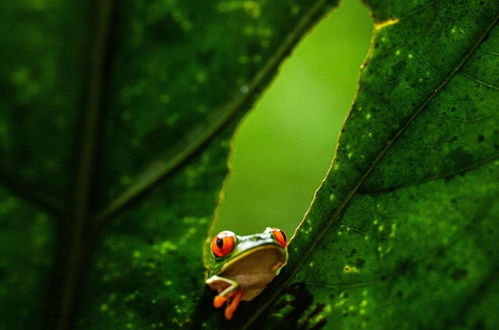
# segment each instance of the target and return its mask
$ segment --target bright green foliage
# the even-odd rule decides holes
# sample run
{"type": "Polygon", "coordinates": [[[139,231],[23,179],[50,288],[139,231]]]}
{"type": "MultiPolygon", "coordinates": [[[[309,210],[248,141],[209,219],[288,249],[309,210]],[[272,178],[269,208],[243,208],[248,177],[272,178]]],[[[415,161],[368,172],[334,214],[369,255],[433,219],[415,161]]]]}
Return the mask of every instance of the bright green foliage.
{"type": "Polygon", "coordinates": [[[191,324],[193,311],[206,288],[203,281],[202,248],[227,169],[226,162],[230,139],[235,125],[273,76],[279,65],[299,39],[336,1],[185,1],[99,0],[92,1],[32,0],[28,1],[8,0],[2,2],[0,14],[0,43],[2,64],[0,70],[0,179],[6,189],[1,191],[0,278],[0,317],[2,328],[68,328],[74,325],[82,329],[166,328],[191,324]]]}
{"type": "Polygon", "coordinates": [[[497,328],[499,324],[497,309],[499,293],[498,271],[499,265],[497,216],[499,212],[499,116],[497,111],[499,96],[499,28],[497,24],[499,9],[498,1],[392,1],[369,1],[377,24],[372,48],[362,72],[359,92],[343,131],[332,167],[290,246],[290,262],[272,289],[259,299],[241,324],[249,325],[258,315],[262,324],[280,326],[322,326],[333,329],[358,329],[497,328]]]}

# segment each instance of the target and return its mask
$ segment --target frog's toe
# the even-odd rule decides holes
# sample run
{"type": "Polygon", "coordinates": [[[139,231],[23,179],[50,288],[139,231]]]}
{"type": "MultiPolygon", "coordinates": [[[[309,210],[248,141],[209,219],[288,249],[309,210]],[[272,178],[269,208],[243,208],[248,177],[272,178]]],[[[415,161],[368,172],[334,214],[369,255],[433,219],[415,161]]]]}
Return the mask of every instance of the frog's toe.
{"type": "Polygon", "coordinates": [[[224,296],[218,295],[214,297],[213,304],[215,308],[219,308],[223,306],[226,302],[228,299],[229,298],[224,296]]]}
{"type": "Polygon", "coordinates": [[[223,306],[226,303],[233,297],[237,294],[237,290],[235,291],[231,291],[225,294],[225,296],[223,292],[220,294],[214,297],[213,304],[215,308],[219,308],[223,306]]]}
{"type": "Polygon", "coordinates": [[[229,320],[231,319],[240,302],[243,295],[243,291],[244,290],[240,289],[236,291],[235,290],[233,297],[229,302],[225,310],[224,314],[226,319],[229,320]]]}

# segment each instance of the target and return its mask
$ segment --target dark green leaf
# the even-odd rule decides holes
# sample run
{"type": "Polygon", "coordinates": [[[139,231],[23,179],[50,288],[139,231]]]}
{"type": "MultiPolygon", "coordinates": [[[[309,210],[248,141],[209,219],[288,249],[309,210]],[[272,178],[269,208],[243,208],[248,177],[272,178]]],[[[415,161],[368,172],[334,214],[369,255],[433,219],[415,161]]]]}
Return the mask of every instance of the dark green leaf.
{"type": "Polygon", "coordinates": [[[273,76],[279,65],[299,39],[335,1],[110,1],[11,1],[2,2],[0,44],[2,50],[0,118],[0,179],[7,189],[1,191],[0,318],[6,328],[36,328],[44,325],[49,328],[66,329],[72,327],[109,329],[180,326],[192,323],[192,312],[204,290],[201,249],[227,168],[226,161],[230,138],[235,125],[273,76]]]}
{"type": "Polygon", "coordinates": [[[246,309],[237,324],[248,327],[259,317],[260,324],[271,327],[399,329],[416,328],[497,328],[499,324],[497,309],[499,292],[498,271],[499,265],[497,216],[499,212],[499,117],[497,112],[499,95],[499,29],[497,25],[499,6],[497,1],[368,1],[377,23],[370,53],[363,68],[358,95],[345,125],[331,169],[290,246],[290,263],[268,291],[246,309]]]}

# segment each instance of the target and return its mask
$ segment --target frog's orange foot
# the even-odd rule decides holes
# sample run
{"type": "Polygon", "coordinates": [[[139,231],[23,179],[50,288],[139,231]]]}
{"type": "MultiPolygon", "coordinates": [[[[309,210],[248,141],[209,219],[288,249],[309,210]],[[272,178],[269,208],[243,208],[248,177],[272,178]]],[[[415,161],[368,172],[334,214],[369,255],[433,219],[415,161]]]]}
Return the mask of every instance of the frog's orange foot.
{"type": "Polygon", "coordinates": [[[213,299],[213,304],[215,308],[219,308],[226,304],[227,304],[224,313],[226,319],[229,320],[231,319],[240,302],[243,295],[243,289],[239,289],[229,293],[225,296],[218,295],[213,299]]]}
{"type": "Polygon", "coordinates": [[[235,293],[231,300],[227,303],[227,306],[224,313],[226,319],[229,320],[231,319],[240,302],[243,295],[243,291],[244,290],[240,289],[235,292],[235,293]]]}
{"type": "Polygon", "coordinates": [[[214,297],[213,304],[215,308],[219,308],[225,304],[228,299],[228,297],[218,295],[214,297]]]}

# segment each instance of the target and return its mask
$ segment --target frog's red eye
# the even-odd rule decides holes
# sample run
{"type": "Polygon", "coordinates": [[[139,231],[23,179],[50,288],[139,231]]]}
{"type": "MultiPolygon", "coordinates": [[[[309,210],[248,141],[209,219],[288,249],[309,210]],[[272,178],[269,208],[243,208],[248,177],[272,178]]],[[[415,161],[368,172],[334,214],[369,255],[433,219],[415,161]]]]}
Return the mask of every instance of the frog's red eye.
{"type": "Polygon", "coordinates": [[[229,254],[234,248],[235,238],[235,234],[230,231],[222,231],[213,238],[211,244],[211,249],[214,256],[219,257],[223,257],[229,254]]]}
{"type": "Polygon", "coordinates": [[[286,247],[287,239],[285,234],[284,231],[281,230],[277,228],[271,228],[273,234],[275,238],[282,247],[284,248],[286,247]]]}

